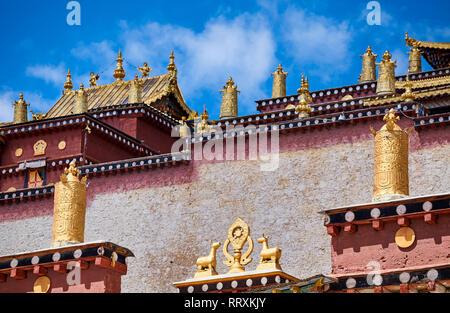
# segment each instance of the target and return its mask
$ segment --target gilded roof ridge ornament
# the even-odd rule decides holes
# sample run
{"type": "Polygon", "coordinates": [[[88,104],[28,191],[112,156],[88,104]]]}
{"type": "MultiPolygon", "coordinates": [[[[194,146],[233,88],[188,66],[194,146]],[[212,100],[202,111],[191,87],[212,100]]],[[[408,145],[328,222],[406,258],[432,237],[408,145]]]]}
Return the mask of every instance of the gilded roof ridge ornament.
{"type": "Polygon", "coordinates": [[[279,261],[281,257],[281,249],[277,247],[271,248],[268,247],[268,238],[264,236],[264,234],[263,233],[262,237],[257,239],[258,243],[262,244],[262,248],[260,254],[260,260],[259,264],[256,269],[257,270],[274,269],[282,270],[279,261]]]}
{"type": "Polygon", "coordinates": [[[405,87],[405,92],[401,95],[401,99],[404,101],[413,101],[417,98],[413,91],[412,90],[413,85],[411,81],[409,79],[409,74],[407,74],[406,78],[406,82],[403,87],[404,89],[405,87]]]}
{"type": "Polygon", "coordinates": [[[297,92],[300,93],[299,102],[297,106],[295,107],[295,111],[299,114],[298,118],[305,118],[309,117],[312,110],[310,106],[309,105],[310,102],[312,102],[312,98],[309,92],[309,84],[307,76],[305,76],[302,72],[301,84],[301,88],[298,89],[297,92]]]}
{"type": "Polygon", "coordinates": [[[395,68],[397,67],[396,62],[391,60],[391,55],[387,49],[384,54],[380,63],[376,63],[379,67],[376,92],[378,94],[395,93],[395,68]]]}
{"type": "Polygon", "coordinates": [[[149,77],[149,74],[152,70],[152,68],[148,67],[148,63],[146,62],[145,61],[142,67],[138,67],[137,69],[142,73],[141,79],[144,78],[149,77]]]}
{"type": "Polygon", "coordinates": [[[403,131],[397,123],[401,119],[396,115],[396,111],[392,107],[383,119],[386,122],[379,131],[375,131],[371,125],[370,128],[375,137],[374,186],[373,201],[387,201],[405,197],[409,195],[408,162],[408,139],[413,127],[407,131],[403,131]]]}
{"type": "Polygon", "coordinates": [[[130,86],[128,96],[128,103],[142,103],[142,84],[140,80],[139,81],[139,76],[137,73],[134,80],[130,81],[130,86]]]}
{"type": "Polygon", "coordinates": [[[47,116],[47,114],[42,113],[44,112],[40,113],[34,113],[31,109],[30,111],[32,115],[34,121],[35,120],[42,120],[46,118],[47,116]]]}
{"type": "Polygon", "coordinates": [[[81,114],[87,112],[88,108],[88,104],[87,93],[85,89],[83,84],[81,84],[79,90],[75,91],[75,101],[72,113],[75,114],[81,114]]]}
{"type": "Polygon", "coordinates": [[[90,87],[94,87],[98,86],[98,83],[97,82],[100,77],[100,74],[96,74],[93,72],[91,72],[90,75],[90,80],[89,78],[90,83],[90,87]]]}
{"type": "Polygon", "coordinates": [[[238,116],[238,93],[240,93],[231,76],[230,76],[226,84],[223,88],[223,90],[218,90],[223,94],[221,108],[220,119],[227,118],[234,118],[238,116]]]}
{"type": "Polygon", "coordinates": [[[210,247],[210,252],[208,256],[198,258],[196,262],[197,268],[197,272],[194,277],[195,278],[205,277],[219,275],[216,271],[216,253],[217,249],[221,246],[221,242],[212,242],[210,239],[211,249],[210,247]]]}
{"type": "Polygon", "coordinates": [[[248,225],[242,219],[238,218],[230,227],[228,230],[228,237],[223,247],[223,252],[228,261],[222,261],[226,266],[230,267],[229,273],[240,273],[245,271],[244,265],[249,264],[253,259],[249,257],[253,250],[253,241],[250,235],[250,229],[248,225]],[[248,243],[248,248],[247,252],[242,255],[241,251],[246,243],[248,243]],[[233,256],[228,253],[228,247],[231,242],[233,249],[233,256]]]}
{"type": "Polygon", "coordinates": [[[69,91],[73,89],[73,85],[71,77],[72,77],[71,72],[69,67],[66,77],[66,81],[64,85],[64,89],[63,94],[65,94],[69,92],[69,91]]]}
{"type": "Polygon", "coordinates": [[[119,49],[119,54],[117,60],[116,58],[117,65],[116,63],[116,68],[114,72],[113,76],[116,80],[116,82],[119,81],[123,81],[126,75],[125,71],[123,67],[123,61],[124,61],[122,57],[121,49],[119,49]]]}
{"type": "Polygon", "coordinates": [[[283,71],[283,67],[280,63],[276,71],[270,74],[273,76],[273,79],[272,98],[285,97],[286,95],[286,78],[288,74],[288,73],[283,71]]]}
{"type": "Polygon", "coordinates": [[[215,132],[215,131],[209,124],[209,114],[206,109],[206,106],[204,106],[204,110],[203,113],[200,114],[201,121],[197,123],[197,125],[196,130],[198,134],[201,134],[215,132]]]}
{"type": "Polygon", "coordinates": [[[373,53],[373,52],[370,46],[368,46],[368,47],[365,54],[359,56],[363,58],[362,67],[362,71],[359,78],[359,83],[361,83],[369,81],[375,81],[376,79],[376,67],[375,62],[378,55],[373,53]]]}
{"type": "Polygon", "coordinates": [[[13,104],[14,108],[14,118],[13,122],[14,124],[27,122],[28,120],[27,107],[31,104],[29,104],[24,101],[24,97],[23,93],[19,93],[19,101],[15,101],[13,104]]]}
{"type": "Polygon", "coordinates": [[[171,54],[169,58],[170,59],[169,63],[167,67],[167,69],[169,72],[170,73],[177,73],[177,70],[174,59],[175,60],[174,52],[175,51],[171,50],[171,54]]]}

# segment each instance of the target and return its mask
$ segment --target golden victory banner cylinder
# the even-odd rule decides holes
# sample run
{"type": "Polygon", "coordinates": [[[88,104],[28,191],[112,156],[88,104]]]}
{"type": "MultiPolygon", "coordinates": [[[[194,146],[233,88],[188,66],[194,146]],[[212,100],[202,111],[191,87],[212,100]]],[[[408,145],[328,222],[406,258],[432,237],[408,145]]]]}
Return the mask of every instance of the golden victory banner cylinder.
{"type": "Polygon", "coordinates": [[[401,198],[409,195],[408,159],[408,133],[404,131],[395,123],[399,118],[395,116],[393,109],[384,117],[387,124],[382,127],[379,131],[375,133],[375,153],[374,176],[374,188],[373,201],[386,201],[401,198]]]}
{"type": "Polygon", "coordinates": [[[55,183],[54,204],[54,215],[52,241],[51,247],[53,248],[73,244],[84,243],[85,216],[86,212],[86,190],[85,177],[80,182],[78,179],[79,171],[75,168],[75,164],[71,163],[69,169],[65,169],[66,173],[61,176],[61,182],[55,183]]]}

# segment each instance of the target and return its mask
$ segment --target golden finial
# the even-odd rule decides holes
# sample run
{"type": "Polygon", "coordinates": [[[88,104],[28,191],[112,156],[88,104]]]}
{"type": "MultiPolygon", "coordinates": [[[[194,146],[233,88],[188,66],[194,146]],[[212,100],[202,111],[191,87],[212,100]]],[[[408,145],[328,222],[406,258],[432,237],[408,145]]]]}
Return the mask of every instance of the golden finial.
{"type": "Polygon", "coordinates": [[[84,88],[84,87],[83,83],[82,85],[81,83],[80,88],[77,92],[76,90],[74,107],[72,113],[75,114],[81,114],[87,112],[88,108],[87,98],[87,94],[84,88]]]}
{"type": "Polygon", "coordinates": [[[281,63],[277,68],[276,72],[270,74],[273,76],[273,79],[272,98],[285,97],[286,95],[286,78],[288,74],[287,72],[283,72],[283,67],[282,69],[281,63]]]}
{"type": "Polygon", "coordinates": [[[100,78],[100,74],[96,74],[93,72],[91,72],[90,75],[90,87],[93,87],[98,86],[97,80],[100,78]]]}
{"type": "Polygon", "coordinates": [[[248,264],[253,260],[249,257],[253,250],[253,241],[250,235],[250,228],[242,219],[238,218],[231,226],[228,230],[228,237],[223,247],[223,252],[227,260],[223,262],[226,266],[230,267],[229,273],[239,273],[245,271],[244,265],[248,264]],[[242,256],[241,252],[246,242],[249,246],[247,252],[242,256]],[[228,253],[228,247],[231,242],[233,249],[233,256],[228,253]]]}
{"type": "Polygon", "coordinates": [[[409,79],[409,74],[407,74],[406,78],[406,82],[404,86],[405,90],[401,97],[402,100],[407,102],[408,101],[414,101],[416,98],[416,96],[412,90],[413,84],[412,86],[412,82],[409,79]]]}
{"type": "Polygon", "coordinates": [[[262,244],[262,249],[260,253],[260,262],[256,269],[256,270],[275,269],[282,270],[279,261],[281,257],[281,249],[276,247],[274,248],[270,248],[269,250],[268,243],[268,238],[266,238],[263,233],[261,238],[257,239],[258,243],[262,244]]]}
{"type": "Polygon", "coordinates": [[[66,81],[64,85],[64,89],[65,89],[63,93],[63,94],[73,89],[73,86],[71,78],[72,76],[69,68],[68,71],[66,81]]]}
{"type": "Polygon", "coordinates": [[[380,63],[376,63],[379,67],[378,77],[377,84],[377,88],[376,90],[377,94],[388,93],[395,93],[395,69],[397,66],[395,65],[396,61],[391,61],[391,55],[388,50],[386,50],[380,63]]]}
{"type": "Polygon", "coordinates": [[[141,78],[145,78],[149,76],[149,74],[152,70],[152,68],[148,67],[148,65],[145,61],[144,64],[142,67],[139,67],[137,68],[142,74],[141,78]]]}
{"type": "Polygon", "coordinates": [[[359,83],[361,83],[369,81],[375,81],[376,79],[376,67],[375,62],[376,58],[378,55],[373,53],[373,52],[370,46],[368,46],[368,47],[365,54],[359,56],[363,58],[362,71],[359,79],[359,83]]]}
{"type": "Polygon", "coordinates": [[[371,126],[370,128],[375,137],[375,146],[374,185],[373,201],[386,201],[404,197],[409,195],[408,166],[408,137],[413,128],[412,126],[407,132],[403,131],[396,123],[401,119],[395,113],[395,109],[390,109],[383,119],[386,123],[377,133],[371,126]]]}
{"type": "Polygon", "coordinates": [[[141,103],[142,101],[142,85],[140,81],[139,82],[139,77],[136,73],[134,80],[130,82],[130,87],[128,95],[128,103],[141,103]]]}
{"type": "Polygon", "coordinates": [[[13,123],[16,124],[20,123],[24,123],[28,121],[27,113],[27,107],[31,104],[25,103],[23,93],[20,93],[19,97],[19,101],[15,101],[13,104],[14,108],[14,118],[13,123]]]}
{"type": "Polygon", "coordinates": [[[221,242],[216,242],[214,243],[210,240],[211,246],[210,252],[208,256],[198,258],[196,262],[197,268],[197,272],[194,277],[195,278],[206,277],[216,275],[218,275],[216,271],[216,253],[217,249],[221,246],[221,242]]]}
{"type": "Polygon", "coordinates": [[[309,93],[309,87],[308,78],[306,77],[302,74],[301,83],[301,88],[296,91],[301,94],[300,95],[299,104],[295,107],[295,111],[299,114],[299,118],[304,118],[309,117],[309,115],[312,111],[310,106],[309,105],[310,102],[312,102],[312,98],[310,94],[309,93]]]}
{"type": "Polygon", "coordinates": [[[32,115],[34,121],[35,120],[42,120],[47,117],[47,114],[41,113],[37,113],[35,114],[31,109],[30,111],[32,115]]]}
{"type": "Polygon", "coordinates": [[[66,168],[61,176],[61,181],[55,184],[54,203],[54,215],[52,241],[52,248],[74,244],[83,243],[84,241],[85,216],[86,210],[86,176],[79,180],[80,173],[76,166],[75,162],[71,162],[68,169],[66,168]]]}
{"type": "Polygon", "coordinates": [[[417,73],[422,71],[421,62],[421,56],[422,52],[419,48],[417,43],[413,43],[412,46],[411,51],[407,52],[409,56],[409,60],[408,73],[417,73]]]}
{"type": "Polygon", "coordinates": [[[113,77],[116,78],[116,81],[121,81],[125,78],[126,74],[124,69],[123,66],[123,60],[120,48],[119,50],[119,54],[117,60],[116,58],[117,65],[116,63],[116,68],[114,72],[113,77]]]}
{"type": "Polygon", "coordinates": [[[238,116],[238,94],[240,92],[237,87],[230,76],[229,79],[226,83],[226,86],[222,87],[225,89],[218,91],[223,93],[222,100],[220,117],[221,119],[225,118],[236,117],[238,116]]]}
{"type": "Polygon", "coordinates": [[[174,61],[175,59],[174,52],[175,51],[171,50],[171,54],[169,58],[170,60],[169,64],[167,68],[168,71],[172,73],[176,73],[177,71],[177,69],[174,61]]]}
{"type": "Polygon", "coordinates": [[[181,121],[179,121],[180,123],[180,137],[190,137],[190,130],[187,124],[186,123],[186,118],[187,117],[183,116],[181,121]]]}
{"type": "Polygon", "coordinates": [[[209,133],[214,131],[208,122],[209,122],[209,115],[206,109],[206,106],[204,106],[204,110],[203,113],[200,114],[201,121],[197,124],[197,133],[201,134],[202,133],[209,133]]]}

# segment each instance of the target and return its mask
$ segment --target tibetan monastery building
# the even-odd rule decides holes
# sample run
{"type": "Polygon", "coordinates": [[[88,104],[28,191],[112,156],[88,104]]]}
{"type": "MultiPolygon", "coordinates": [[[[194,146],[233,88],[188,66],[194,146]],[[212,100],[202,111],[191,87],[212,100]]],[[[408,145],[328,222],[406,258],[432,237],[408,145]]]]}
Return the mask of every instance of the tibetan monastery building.
{"type": "MultiPolygon", "coordinates": [[[[127,80],[122,54],[118,55],[113,84],[99,85],[98,76],[92,73],[89,85],[74,89],[69,70],[62,96],[47,113],[28,115],[27,95],[20,95],[13,105],[14,120],[0,124],[0,253],[0,286],[15,286],[17,280],[31,280],[27,288],[17,285],[17,291],[29,291],[36,278],[47,277],[55,284],[52,293],[67,289],[58,280],[57,271],[64,272],[65,263],[51,258],[59,254],[76,260],[86,272],[90,290],[74,287],[73,291],[124,292],[193,292],[246,290],[267,287],[272,291],[327,290],[331,292],[373,291],[446,290],[446,268],[450,267],[448,215],[450,206],[450,43],[422,42],[406,35],[406,44],[410,47],[408,75],[395,74],[396,65],[389,52],[367,50],[362,56],[362,71],[347,85],[311,91],[308,77],[302,77],[297,92],[286,93],[286,74],[280,65],[274,72],[271,98],[257,100],[255,114],[240,117],[238,110],[238,83],[229,78],[222,90],[220,120],[210,121],[206,108],[201,115],[189,108],[177,83],[178,72],[172,52],[166,73],[153,77],[147,64],[137,69],[143,74],[127,80]],[[55,244],[55,232],[75,224],[57,222],[62,216],[56,203],[68,203],[57,186],[68,181],[71,172],[84,177],[85,197],[74,197],[72,201],[85,201],[85,227],[55,244]],[[409,285],[418,274],[426,285],[413,288],[409,285]],[[423,59],[431,65],[432,71],[421,71],[423,59]],[[370,285],[365,277],[378,270],[370,285]],[[94,283],[114,280],[114,284],[94,283]]],[[[49,280],[35,286],[49,287],[49,280]]]]}

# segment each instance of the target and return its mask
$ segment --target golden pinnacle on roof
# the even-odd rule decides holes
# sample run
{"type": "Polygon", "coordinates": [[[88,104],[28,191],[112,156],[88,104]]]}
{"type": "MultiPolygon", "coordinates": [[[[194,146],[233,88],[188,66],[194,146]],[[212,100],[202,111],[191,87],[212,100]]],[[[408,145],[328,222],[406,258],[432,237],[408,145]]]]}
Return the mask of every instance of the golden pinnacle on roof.
{"type": "Polygon", "coordinates": [[[123,60],[120,48],[119,50],[119,54],[117,60],[116,58],[117,65],[116,63],[116,68],[114,72],[113,76],[116,80],[117,81],[123,81],[126,75],[125,71],[123,68],[123,60]]]}
{"type": "Polygon", "coordinates": [[[142,84],[139,80],[139,76],[137,73],[134,80],[130,82],[130,87],[128,95],[128,103],[141,103],[142,101],[142,84]]]}
{"type": "Polygon", "coordinates": [[[359,83],[361,83],[369,81],[375,81],[376,79],[376,67],[375,62],[376,58],[378,55],[373,53],[371,48],[369,45],[368,47],[365,54],[359,56],[363,58],[362,71],[359,79],[359,83]]]}
{"type": "Polygon", "coordinates": [[[273,80],[272,97],[273,98],[283,97],[286,96],[286,78],[288,74],[287,72],[283,72],[283,69],[281,63],[277,68],[276,72],[270,74],[273,76],[273,80]]]}
{"type": "Polygon", "coordinates": [[[222,261],[226,266],[230,267],[229,273],[240,273],[245,271],[244,266],[250,263],[253,259],[249,257],[253,251],[253,241],[250,235],[250,227],[242,219],[238,218],[231,226],[228,230],[228,237],[224,244],[223,248],[223,252],[228,261],[222,261]],[[246,243],[248,243],[248,247],[247,251],[243,256],[241,251],[246,243]],[[228,254],[228,247],[231,242],[233,249],[233,255],[228,254]]]}
{"type": "Polygon", "coordinates": [[[203,113],[200,114],[201,121],[197,124],[197,133],[210,133],[213,131],[214,131],[208,122],[209,122],[209,114],[206,109],[206,106],[204,106],[204,109],[203,113]]]}
{"type": "Polygon", "coordinates": [[[142,73],[142,74],[141,78],[145,78],[149,76],[149,74],[152,70],[152,68],[148,67],[148,63],[144,62],[144,65],[141,67],[136,68],[142,73]]]}
{"type": "Polygon", "coordinates": [[[71,90],[72,88],[73,90],[73,86],[71,78],[72,76],[69,68],[68,71],[66,81],[64,85],[64,89],[66,89],[62,92],[64,93],[71,90]]]}
{"type": "Polygon", "coordinates": [[[409,60],[408,73],[417,73],[422,71],[421,62],[421,57],[422,51],[418,48],[418,44],[413,42],[411,50],[407,52],[409,56],[409,60]]]}
{"type": "Polygon", "coordinates": [[[27,114],[27,107],[31,104],[27,104],[24,100],[24,98],[23,93],[20,93],[19,97],[19,101],[15,101],[13,104],[14,108],[14,118],[13,122],[14,124],[23,123],[28,121],[27,114]]]}
{"type": "Polygon", "coordinates": [[[167,70],[171,73],[176,73],[177,71],[177,70],[174,60],[175,59],[174,52],[175,51],[171,50],[171,54],[169,58],[170,60],[168,67],[167,65],[167,70]]]}
{"type": "Polygon", "coordinates": [[[299,104],[295,107],[295,111],[299,114],[299,118],[304,118],[309,117],[310,111],[311,113],[311,108],[309,104],[312,100],[311,96],[309,93],[309,87],[308,78],[306,77],[302,74],[301,84],[301,88],[296,91],[300,93],[299,102],[299,104]]]}
{"type": "Polygon", "coordinates": [[[407,132],[403,131],[396,123],[401,119],[395,113],[395,109],[390,109],[383,119],[386,123],[379,131],[375,131],[371,126],[370,129],[375,137],[375,143],[374,188],[373,201],[387,201],[405,197],[409,195],[408,162],[408,137],[413,128],[412,126],[407,132]]]}
{"type": "Polygon", "coordinates": [[[223,90],[219,90],[219,92],[223,93],[222,100],[220,117],[221,119],[226,118],[234,117],[234,118],[238,116],[238,98],[237,94],[241,92],[237,88],[237,87],[230,76],[229,79],[226,83],[223,90]]]}
{"type": "Polygon", "coordinates": [[[380,63],[376,63],[379,67],[377,84],[377,88],[376,90],[377,94],[390,93],[395,93],[395,67],[398,67],[395,65],[396,61],[391,61],[391,55],[388,50],[386,50],[380,63]]]}

